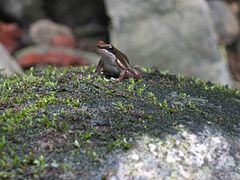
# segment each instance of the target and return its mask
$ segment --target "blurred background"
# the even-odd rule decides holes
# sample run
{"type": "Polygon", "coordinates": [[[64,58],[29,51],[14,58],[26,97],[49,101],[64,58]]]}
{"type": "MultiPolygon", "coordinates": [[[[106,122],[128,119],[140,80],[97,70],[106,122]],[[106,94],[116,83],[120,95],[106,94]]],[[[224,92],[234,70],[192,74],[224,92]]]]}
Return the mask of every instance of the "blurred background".
{"type": "Polygon", "coordinates": [[[98,40],[102,40],[110,42],[127,55],[132,65],[138,65],[146,67],[155,67],[161,70],[168,70],[172,73],[178,74],[179,73],[189,76],[195,76],[206,81],[212,81],[240,88],[240,52],[239,29],[239,0],[125,0],[50,0],[0,0],[0,66],[1,72],[10,75],[17,73],[21,73],[33,66],[44,65],[54,65],[58,67],[75,65],[76,66],[97,64],[99,60],[99,56],[95,53],[95,46],[98,40]]]}

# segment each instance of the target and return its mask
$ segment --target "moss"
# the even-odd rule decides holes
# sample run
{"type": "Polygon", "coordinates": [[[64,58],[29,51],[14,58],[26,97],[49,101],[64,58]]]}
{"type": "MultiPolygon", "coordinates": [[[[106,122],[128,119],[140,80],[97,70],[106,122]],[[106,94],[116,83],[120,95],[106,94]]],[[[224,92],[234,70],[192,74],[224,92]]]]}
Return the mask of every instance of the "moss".
{"type": "Polygon", "coordinates": [[[153,69],[143,68],[143,78],[139,80],[126,79],[122,82],[116,82],[103,76],[97,76],[92,72],[96,70],[92,67],[77,67],[57,69],[53,67],[32,69],[22,76],[15,76],[10,78],[4,77],[0,79],[0,89],[1,93],[0,104],[0,178],[57,178],[63,173],[69,173],[80,178],[79,171],[90,176],[91,169],[97,169],[105,164],[111,156],[117,153],[126,151],[134,147],[136,137],[146,134],[150,136],[163,137],[167,134],[176,133],[176,124],[183,124],[188,125],[188,121],[205,122],[210,122],[227,131],[229,128],[231,133],[236,133],[234,128],[239,122],[240,111],[239,106],[240,99],[239,91],[223,86],[216,85],[209,82],[205,83],[196,78],[187,78],[181,75],[175,76],[165,72],[159,72],[153,69]]]}
{"type": "Polygon", "coordinates": [[[119,141],[115,141],[109,144],[107,145],[109,146],[107,146],[109,150],[117,149],[121,149],[128,150],[132,147],[132,144],[128,143],[127,142],[118,140],[119,141]]]}

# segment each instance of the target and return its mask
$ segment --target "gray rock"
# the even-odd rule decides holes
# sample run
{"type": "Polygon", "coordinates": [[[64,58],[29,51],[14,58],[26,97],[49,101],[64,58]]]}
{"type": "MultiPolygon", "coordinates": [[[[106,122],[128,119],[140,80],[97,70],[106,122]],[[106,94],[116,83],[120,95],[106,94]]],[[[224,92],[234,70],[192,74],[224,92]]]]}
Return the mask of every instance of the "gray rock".
{"type": "Polygon", "coordinates": [[[22,69],[21,68],[15,61],[11,56],[5,47],[1,44],[0,45],[0,73],[3,74],[8,75],[12,75],[18,73],[22,73],[22,69]]]}
{"type": "Polygon", "coordinates": [[[220,39],[221,40],[225,43],[227,44],[231,42],[238,36],[239,30],[239,24],[237,19],[233,14],[229,6],[226,2],[222,1],[218,1],[214,0],[216,1],[209,1],[208,3],[210,8],[216,31],[220,39]]]}
{"type": "Polygon", "coordinates": [[[56,23],[52,21],[46,19],[42,19],[32,24],[30,28],[30,35],[32,39],[35,43],[42,44],[50,44],[51,41],[53,37],[60,35],[74,36],[70,28],[64,25],[56,23]]]}
{"type": "Polygon", "coordinates": [[[198,135],[188,130],[182,125],[180,125],[175,127],[179,130],[177,134],[167,136],[164,140],[154,137],[144,136],[140,138],[136,147],[136,148],[124,154],[118,155],[118,164],[115,169],[115,174],[108,178],[115,179],[157,179],[161,178],[176,179],[195,179],[199,180],[208,179],[240,179],[240,166],[238,162],[239,154],[236,150],[240,150],[240,143],[239,139],[234,139],[235,147],[233,147],[232,142],[229,142],[228,137],[225,137],[222,132],[216,131],[213,127],[206,125],[202,133],[198,135]]]}
{"type": "Polygon", "coordinates": [[[188,1],[190,0],[152,0],[148,1],[140,0],[134,0],[130,1],[124,0],[120,1],[116,0],[105,0],[108,13],[112,21],[111,34],[111,42],[117,47],[127,54],[132,64],[137,64],[150,67],[155,66],[161,69],[167,69],[174,73],[182,73],[191,76],[196,76],[204,80],[209,80],[221,83],[231,83],[228,70],[219,53],[216,40],[213,37],[214,29],[207,3],[202,0],[188,1]]]}

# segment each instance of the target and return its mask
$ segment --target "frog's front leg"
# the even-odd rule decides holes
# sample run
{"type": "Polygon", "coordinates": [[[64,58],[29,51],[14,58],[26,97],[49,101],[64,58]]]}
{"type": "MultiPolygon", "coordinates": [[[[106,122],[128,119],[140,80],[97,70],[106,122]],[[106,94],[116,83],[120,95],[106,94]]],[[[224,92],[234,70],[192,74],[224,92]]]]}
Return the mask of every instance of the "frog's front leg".
{"type": "Polygon", "coordinates": [[[103,60],[101,58],[96,68],[96,71],[94,71],[98,74],[101,74],[104,64],[103,60]]]}

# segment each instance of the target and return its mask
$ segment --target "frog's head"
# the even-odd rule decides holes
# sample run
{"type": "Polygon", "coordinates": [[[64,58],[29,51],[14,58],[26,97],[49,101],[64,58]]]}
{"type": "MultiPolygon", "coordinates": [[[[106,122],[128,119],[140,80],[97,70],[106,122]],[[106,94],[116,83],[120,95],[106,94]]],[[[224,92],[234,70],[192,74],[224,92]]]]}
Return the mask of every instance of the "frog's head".
{"type": "Polygon", "coordinates": [[[104,41],[99,41],[96,46],[96,51],[102,56],[112,58],[116,58],[115,51],[115,49],[113,45],[105,43],[104,41]]]}

